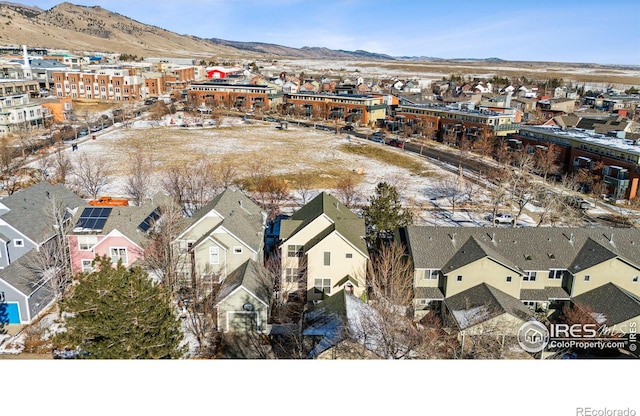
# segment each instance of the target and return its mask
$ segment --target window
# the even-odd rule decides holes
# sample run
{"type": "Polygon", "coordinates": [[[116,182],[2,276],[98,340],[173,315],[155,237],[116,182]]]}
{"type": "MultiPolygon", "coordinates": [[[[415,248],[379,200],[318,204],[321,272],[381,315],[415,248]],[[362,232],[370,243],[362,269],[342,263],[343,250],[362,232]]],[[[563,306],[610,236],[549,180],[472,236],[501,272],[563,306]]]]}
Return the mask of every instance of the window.
{"type": "Polygon", "coordinates": [[[353,258],[353,253],[346,253],[346,258],[350,259],[353,258]]]}
{"type": "Polygon", "coordinates": [[[526,275],[523,278],[524,281],[535,281],[537,276],[537,272],[535,271],[526,271],[526,275]]]}
{"type": "Polygon", "coordinates": [[[314,280],[314,291],[316,294],[323,293],[330,294],[331,290],[331,279],[325,278],[317,278],[315,279],[314,280]]]}
{"type": "Polygon", "coordinates": [[[219,257],[219,247],[215,246],[209,248],[210,262],[210,264],[219,264],[220,260],[219,257]]]}
{"type": "Polygon", "coordinates": [[[585,281],[590,281],[590,275],[585,275],[584,280],[585,281]]]}
{"type": "Polygon", "coordinates": [[[240,246],[234,246],[233,249],[233,253],[236,254],[242,254],[243,252],[243,248],[240,246]]]}
{"type": "Polygon", "coordinates": [[[124,265],[128,264],[127,263],[127,249],[125,248],[112,247],[110,250],[111,260],[112,264],[116,264],[120,259],[124,265]]]}
{"type": "Polygon", "coordinates": [[[298,268],[286,268],[285,273],[285,281],[288,283],[295,283],[299,282],[302,278],[303,277],[303,273],[302,269],[298,268]]]}
{"type": "Polygon", "coordinates": [[[549,279],[562,279],[564,270],[557,269],[553,269],[549,271],[549,279]]]}
{"type": "Polygon", "coordinates": [[[511,282],[512,280],[512,276],[507,276],[506,278],[506,282],[511,282]]]}
{"type": "Polygon", "coordinates": [[[82,259],[82,272],[85,273],[89,273],[93,271],[93,266],[92,264],[93,260],[89,259],[82,259]]]}
{"type": "Polygon", "coordinates": [[[14,242],[14,247],[24,247],[24,240],[22,239],[15,239],[14,242]]]}
{"type": "Polygon", "coordinates": [[[460,275],[458,275],[456,280],[458,281],[462,281],[462,276],[460,275]]]}
{"type": "Polygon", "coordinates": [[[288,245],[287,252],[287,256],[290,257],[302,257],[303,255],[303,246],[301,245],[288,245]]]}
{"type": "Polygon", "coordinates": [[[97,243],[97,236],[78,236],[78,247],[80,251],[89,251],[93,249],[93,248],[97,243]]]}
{"type": "Polygon", "coordinates": [[[324,252],[324,260],[323,262],[324,266],[330,266],[331,264],[331,253],[329,252],[324,252]]]}
{"type": "Polygon", "coordinates": [[[635,277],[634,275],[632,281],[635,283],[637,283],[639,279],[639,276],[636,275],[635,277]]]}
{"type": "Polygon", "coordinates": [[[425,271],[424,269],[423,279],[428,280],[437,280],[439,276],[439,270],[437,269],[426,269],[425,271]]]}

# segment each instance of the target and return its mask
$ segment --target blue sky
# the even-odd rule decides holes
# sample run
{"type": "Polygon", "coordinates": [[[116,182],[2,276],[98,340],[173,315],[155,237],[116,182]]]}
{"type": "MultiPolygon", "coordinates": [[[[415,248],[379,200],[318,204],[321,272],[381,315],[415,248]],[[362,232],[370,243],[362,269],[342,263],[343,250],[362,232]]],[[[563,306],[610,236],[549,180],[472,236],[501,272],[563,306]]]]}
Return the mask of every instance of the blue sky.
{"type": "MultiPolygon", "coordinates": [[[[97,5],[147,24],[151,24],[182,34],[238,41],[255,41],[295,47],[314,46],[350,50],[358,49],[398,56],[426,56],[446,58],[482,58],[495,57],[511,60],[609,63],[640,65],[640,44],[637,18],[640,13],[640,0],[618,0],[611,2],[600,0],[546,0],[526,1],[512,0],[458,1],[386,0],[191,0],[102,0],[90,1],[76,0],[71,3],[89,6],[97,5]]],[[[51,0],[22,0],[25,4],[47,9],[61,2],[51,0]]]]}

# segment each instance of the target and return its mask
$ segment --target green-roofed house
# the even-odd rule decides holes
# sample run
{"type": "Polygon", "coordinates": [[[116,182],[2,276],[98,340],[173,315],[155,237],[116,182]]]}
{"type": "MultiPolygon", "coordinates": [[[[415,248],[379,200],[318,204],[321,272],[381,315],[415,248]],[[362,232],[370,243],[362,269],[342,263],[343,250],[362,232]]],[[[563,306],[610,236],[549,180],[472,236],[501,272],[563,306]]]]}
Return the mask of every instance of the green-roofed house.
{"type": "Polygon", "coordinates": [[[304,291],[308,302],[318,301],[343,289],[359,297],[365,292],[366,271],[369,258],[366,244],[364,239],[365,231],[365,222],[330,194],[323,192],[316,197],[287,219],[281,221],[280,232],[280,246],[282,273],[281,279],[283,295],[304,291]]]}
{"type": "Polygon", "coordinates": [[[267,216],[261,208],[240,191],[227,189],[215,197],[187,220],[182,232],[178,236],[175,241],[184,261],[180,266],[185,278],[193,274],[217,282],[222,282],[231,272],[250,259],[259,262],[263,262],[265,224],[267,216]]]}

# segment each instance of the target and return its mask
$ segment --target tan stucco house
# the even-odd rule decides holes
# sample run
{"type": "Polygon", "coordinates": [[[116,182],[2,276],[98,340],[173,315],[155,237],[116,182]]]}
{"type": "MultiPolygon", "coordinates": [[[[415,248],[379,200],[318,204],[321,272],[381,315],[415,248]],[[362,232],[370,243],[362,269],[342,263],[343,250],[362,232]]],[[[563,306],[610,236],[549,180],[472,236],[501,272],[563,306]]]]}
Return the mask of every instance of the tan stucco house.
{"type": "Polygon", "coordinates": [[[357,297],[362,296],[365,291],[365,282],[367,265],[369,258],[366,244],[364,239],[365,231],[364,221],[331,195],[323,192],[316,197],[287,219],[281,220],[280,233],[280,246],[282,274],[281,279],[283,296],[297,292],[304,292],[308,302],[319,301],[341,290],[345,290],[357,297]]]}

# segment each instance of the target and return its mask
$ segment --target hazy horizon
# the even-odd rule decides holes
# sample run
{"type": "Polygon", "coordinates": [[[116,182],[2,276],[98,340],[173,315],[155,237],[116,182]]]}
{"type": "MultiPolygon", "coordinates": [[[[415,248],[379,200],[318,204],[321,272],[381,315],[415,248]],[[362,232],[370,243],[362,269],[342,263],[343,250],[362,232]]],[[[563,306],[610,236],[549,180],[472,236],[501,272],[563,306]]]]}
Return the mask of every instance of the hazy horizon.
{"type": "MultiPolygon", "coordinates": [[[[361,50],[393,56],[428,57],[447,59],[485,59],[494,57],[502,60],[640,65],[640,43],[634,41],[636,28],[635,17],[640,10],[640,2],[625,0],[606,4],[597,0],[537,1],[535,5],[499,0],[481,2],[461,0],[455,3],[455,9],[449,3],[437,2],[379,0],[374,3],[363,0],[328,0],[321,2],[298,0],[208,0],[187,2],[139,0],[134,2],[118,0],[89,1],[79,0],[70,3],[88,6],[98,6],[146,24],[157,26],[180,34],[244,42],[260,42],[297,48],[306,47],[322,47],[352,51],[361,50]]],[[[47,10],[62,2],[52,0],[32,0],[21,3],[47,10]]]]}

